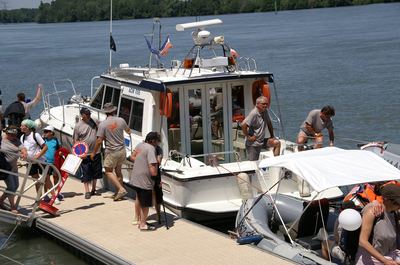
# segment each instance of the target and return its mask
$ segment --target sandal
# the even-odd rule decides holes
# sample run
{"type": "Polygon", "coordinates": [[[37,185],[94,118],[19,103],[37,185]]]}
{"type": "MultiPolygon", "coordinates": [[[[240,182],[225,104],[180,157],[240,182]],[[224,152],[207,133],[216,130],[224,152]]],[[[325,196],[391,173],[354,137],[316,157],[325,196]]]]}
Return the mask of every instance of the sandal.
{"type": "Polygon", "coordinates": [[[149,225],[148,224],[146,228],[139,228],[141,232],[145,232],[154,231],[157,229],[153,226],[149,225]]]}
{"type": "Polygon", "coordinates": [[[6,206],[4,204],[0,204],[0,209],[8,211],[10,209],[6,208],[6,206]]]}

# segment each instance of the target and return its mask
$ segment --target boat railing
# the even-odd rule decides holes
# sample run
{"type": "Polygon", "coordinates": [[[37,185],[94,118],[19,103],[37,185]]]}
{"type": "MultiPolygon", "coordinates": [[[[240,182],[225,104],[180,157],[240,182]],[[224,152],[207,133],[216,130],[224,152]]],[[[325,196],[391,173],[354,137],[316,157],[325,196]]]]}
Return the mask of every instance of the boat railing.
{"type": "MultiPolygon", "coordinates": [[[[34,220],[41,201],[47,195],[51,194],[57,188],[60,183],[62,178],[60,172],[54,165],[41,161],[33,159],[29,159],[25,160],[19,160],[18,165],[19,169],[17,173],[0,168],[0,172],[7,174],[7,178],[17,177],[20,184],[15,192],[7,190],[7,186],[5,181],[0,184],[0,191],[6,194],[13,195],[15,196],[15,205],[18,210],[23,198],[24,208],[28,205],[28,208],[32,207],[30,213],[26,214],[15,214],[17,218],[22,216],[27,226],[31,226],[34,220]],[[48,191],[44,192],[45,181],[51,168],[53,171],[52,175],[58,175],[58,182],[53,185],[48,191]],[[29,176],[29,172],[33,164],[38,164],[42,170],[42,174],[36,179],[29,176]],[[32,192],[33,187],[37,190],[32,192]],[[26,170],[21,168],[26,167],[26,170]]],[[[0,149],[0,152],[15,156],[15,153],[0,149]]],[[[15,219],[6,219],[15,224],[15,219]]],[[[5,217],[0,219],[5,220],[5,217]]]]}
{"type": "Polygon", "coordinates": [[[249,57],[239,57],[239,58],[236,63],[239,71],[257,71],[257,64],[255,58],[249,57]]]}
{"type": "Polygon", "coordinates": [[[193,166],[191,159],[196,159],[196,161],[201,161],[197,158],[202,158],[202,160],[206,162],[204,163],[210,166],[215,167],[219,165],[219,158],[220,156],[229,155],[233,155],[236,161],[234,162],[241,162],[241,157],[239,153],[240,152],[235,151],[213,152],[214,153],[201,154],[191,155],[182,153],[176,150],[170,150],[168,158],[169,159],[177,158],[180,159],[180,165],[178,169],[188,166],[191,167],[193,166]]]}
{"type": "Polygon", "coordinates": [[[94,76],[91,80],[91,92],[90,97],[92,98],[94,94],[94,81],[98,79],[102,79],[101,78],[100,76],[94,76]]]}
{"type": "Polygon", "coordinates": [[[279,116],[271,109],[268,110],[268,111],[271,121],[273,124],[277,124],[277,126],[273,126],[274,130],[274,132],[278,132],[279,133],[275,136],[282,137],[284,137],[283,132],[281,132],[281,120],[279,116]]]}

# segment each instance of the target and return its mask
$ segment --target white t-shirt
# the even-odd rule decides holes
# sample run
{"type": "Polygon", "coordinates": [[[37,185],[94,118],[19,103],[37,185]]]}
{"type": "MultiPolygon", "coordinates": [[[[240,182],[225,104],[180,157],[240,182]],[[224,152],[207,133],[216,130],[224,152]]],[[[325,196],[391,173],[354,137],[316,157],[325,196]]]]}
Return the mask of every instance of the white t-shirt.
{"type": "MultiPolygon", "coordinates": [[[[33,132],[31,132],[27,137],[26,135],[24,140],[24,135],[21,136],[20,140],[25,148],[27,149],[28,157],[28,158],[33,159],[35,158],[33,157],[41,151],[41,147],[45,142],[39,133],[35,133],[35,137],[39,145],[38,145],[33,137],[33,132]]],[[[43,156],[40,158],[38,159],[41,161],[45,161],[45,157],[43,156]]]]}

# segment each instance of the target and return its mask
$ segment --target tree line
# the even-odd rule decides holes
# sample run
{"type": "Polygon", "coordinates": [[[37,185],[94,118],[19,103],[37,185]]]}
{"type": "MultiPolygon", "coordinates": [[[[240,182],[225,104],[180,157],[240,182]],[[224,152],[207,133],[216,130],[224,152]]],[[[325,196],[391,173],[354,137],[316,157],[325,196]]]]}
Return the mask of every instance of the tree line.
{"type": "MultiPolygon", "coordinates": [[[[161,17],[196,16],[241,13],[264,12],[274,11],[276,6],[277,10],[289,10],[330,7],[372,4],[377,3],[382,3],[399,2],[400,0],[275,0],[235,0],[113,0],[113,19],[117,20],[124,19],[133,19],[161,17]]],[[[38,9],[0,10],[0,23],[7,23],[32,22],[43,23],[70,22],[83,21],[94,21],[109,20],[110,14],[110,0],[56,0],[49,3],[41,3],[38,9]]]]}

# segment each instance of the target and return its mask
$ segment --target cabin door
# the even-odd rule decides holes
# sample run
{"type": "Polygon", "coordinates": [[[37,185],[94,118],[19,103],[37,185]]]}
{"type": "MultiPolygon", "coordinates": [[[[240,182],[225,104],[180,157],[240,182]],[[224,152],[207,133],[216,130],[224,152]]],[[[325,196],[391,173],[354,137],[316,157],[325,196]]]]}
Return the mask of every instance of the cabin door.
{"type": "Polygon", "coordinates": [[[204,154],[217,153],[216,155],[219,161],[225,161],[228,157],[222,153],[227,151],[227,145],[226,147],[227,137],[225,133],[227,130],[227,126],[224,121],[228,120],[227,114],[225,110],[227,101],[226,88],[225,83],[212,83],[214,84],[188,86],[184,88],[185,120],[187,121],[185,125],[186,153],[193,155],[200,155],[196,158],[205,162],[204,154]]]}

